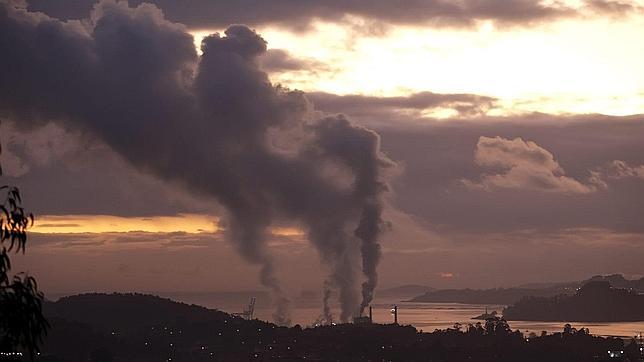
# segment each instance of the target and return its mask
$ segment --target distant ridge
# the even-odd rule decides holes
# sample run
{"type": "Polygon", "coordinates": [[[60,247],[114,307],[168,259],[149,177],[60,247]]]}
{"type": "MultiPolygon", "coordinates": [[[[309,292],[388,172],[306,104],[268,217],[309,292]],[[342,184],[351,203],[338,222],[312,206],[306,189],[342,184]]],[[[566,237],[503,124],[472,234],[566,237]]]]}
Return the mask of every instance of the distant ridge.
{"type": "Polygon", "coordinates": [[[558,288],[534,289],[512,288],[496,288],[483,290],[471,289],[451,289],[431,291],[419,296],[413,298],[408,301],[413,302],[457,303],[474,304],[502,304],[507,305],[512,304],[524,297],[532,295],[537,296],[552,296],[568,292],[572,293],[573,289],[569,291],[558,288]]]}
{"type": "Polygon", "coordinates": [[[587,283],[583,286],[573,295],[560,295],[552,297],[525,297],[515,304],[504,309],[503,313],[504,319],[511,320],[554,321],[595,322],[611,322],[644,321],[644,296],[632,290],[617,288],[611,286],[608,280],[595,280],[587,283]]]}
{"type": "Polygon", "coordinates": [[[528,296],[541,297],[552,297],[558,295],[572,295],[582,286],[590,282],[597,281],[605,281],[614,287],[631,290],[640,293],[644,293],[644,278],[630,280],[625,278],[620,274],[613,274],[609,275],[596,275],[587,280],[574,282],[550,282],[524,284],[518,287],[504,288],[480,289],[446,289],[429,291],[411,298],[410,302],[462,303],[473,304],[494,304],[511,305],[528,296]]]}
{"type": "Polygon", "coordinates": [[[593,281],[606,281],[612,286],[616,288],[629,289],[635,290],[640,293],[644,293],[644,277],[637,279],[630,280],[625,278],[620,274],[611,274],[609,275],[597,275],[584,282],[583,284],[593,281]]]}
{"type": "Polygon", "coordinates": [[[407,298],[415,296],[424,293],[435,290],[436,289],[425,285],[411,284],[406,284],[408,285],[403,285],[386,289],[379,290],[377,294],[379,296],[393,297],[395,296],[403,298],[407,298]]]}
{"type": "Polygon", "coordinates": [[[89,324],[106,328],[114,328],[135,326],[172,324],[178,321],[185,322],[218,322],[232,318],[230,314],[196,305],[191,305],[152,295],[135,293],[114,293],[110,294],[98,293],[87,293],[78,295],[62,297],[57,302],[45,302],[44,307],[45,315],[51,318],[61,318],[71,321],[89,324]]]}

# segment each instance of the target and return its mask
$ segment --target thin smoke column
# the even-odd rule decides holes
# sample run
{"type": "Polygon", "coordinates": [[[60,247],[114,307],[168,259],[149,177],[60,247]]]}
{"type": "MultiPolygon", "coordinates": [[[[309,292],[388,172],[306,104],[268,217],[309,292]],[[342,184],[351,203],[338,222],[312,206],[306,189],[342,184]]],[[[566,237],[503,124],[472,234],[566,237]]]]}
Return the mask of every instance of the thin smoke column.
{"type": "Polygon", "coordinates": [[[331,325],[333,322],[333,316],[331,311],[330,300],[332,293],[332,286],[329,280],[325,280],[323,284],[322,291],[322,303],[323,301],[322,311],[318,318],[315,320],[314,325],[331,325]]]}
{"type": "Polygon", "coordinates": [[[110,147],[136,168],[223,205],[227,211],[226,235],[244,259],[260,267],[260,282],[272,292],[275,303],[275,322],[288,325],[288,301],[277,275],[277,264],[268,247],[271,225],[286,220],[293,220],[306,231],[328,273],[329,286],[337,288],[344,322],[371,302],[377,282],[377,268],[381,255],[378,239],[382,230],[383,196],[387,190],[385,172],[396,165],[381,153],[379,135],[338,115],[314,119],[311,104],[303,93],[272,85],[259,63],[259,57],[266,52],[266,41],[243,25],[232,25],[224,33],[207,36],[201,44],[202,56],[197,55],[192,37],[184,26],[165,20],[161,11],[153,5],[145,4],[132,8],[126,3],[106,0],[97,3],[87,19],[63,22],[40,13],[29,12],[21,2],[0,0],[0,100],[0,116],[25,129],[39,127],[53,121],[110,147]],[[358,272],[361,268],[365,278],[360,301],[358,272]]]}
{"type": "Polygon", "coordinates": [[[329,302],[330,302],[331,293],[331,289],[328,284],[329,283],[325,281],[323,291],[323,319],[325,323],[327,325],[332,323],[333,319],[329,302]]]}
{"type": "Polygon", "coordinates": [[[321,322],[326,325],[332,324],[333,318],[331,311],[330,303],[330,299],[332,292],[330,283],[327,279],[323,284],[323,306],[321,322]]]}

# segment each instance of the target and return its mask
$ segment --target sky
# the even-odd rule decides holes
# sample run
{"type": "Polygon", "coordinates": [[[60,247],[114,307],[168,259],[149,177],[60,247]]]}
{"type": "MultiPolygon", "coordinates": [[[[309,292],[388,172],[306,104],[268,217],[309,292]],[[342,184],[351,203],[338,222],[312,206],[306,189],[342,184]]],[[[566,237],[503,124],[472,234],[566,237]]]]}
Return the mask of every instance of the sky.
{"type": "Polygon", "coordinates": [[[0,8],[0,50],[11,55],[0,61],[0,106],[3,182],[21,187],[25,206],[36,215],[25,256],[16,257],[15,267],[35,275],[45,292],[118,291],[227,291],[267,289],[284,296],[329,285],[344,292],[350,307],[370,290],[412,283],[442,288],[511,286],[530,282],[578,280],[597,274],[622,273],[629,277],[644,276],[644,67],[644,2],[623,0],[544,1],[502,0],[334,1],[193,1],[188,5],[168,0],[143,1],[2,1],[0,8]]]}

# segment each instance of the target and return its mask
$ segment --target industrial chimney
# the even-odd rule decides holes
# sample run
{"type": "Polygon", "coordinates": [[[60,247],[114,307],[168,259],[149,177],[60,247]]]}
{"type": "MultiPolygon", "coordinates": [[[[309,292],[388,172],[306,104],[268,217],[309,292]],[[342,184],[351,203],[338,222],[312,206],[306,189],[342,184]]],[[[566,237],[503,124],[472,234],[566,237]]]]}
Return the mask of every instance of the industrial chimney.
{"type": "Polygon", "coordinates": [[[390,312],[394,317],[394,324],[398,324],[397,306],[398,305],[394,305],[390,312]]]}
{"type": "Polygon", "coordinates": [[[372,317],[372,309],[370,305],[369,310],[369,316],[367,316],[357,315],[353,320],[355,325],[356,324],[371,324],[373,320],[372,317]]]}

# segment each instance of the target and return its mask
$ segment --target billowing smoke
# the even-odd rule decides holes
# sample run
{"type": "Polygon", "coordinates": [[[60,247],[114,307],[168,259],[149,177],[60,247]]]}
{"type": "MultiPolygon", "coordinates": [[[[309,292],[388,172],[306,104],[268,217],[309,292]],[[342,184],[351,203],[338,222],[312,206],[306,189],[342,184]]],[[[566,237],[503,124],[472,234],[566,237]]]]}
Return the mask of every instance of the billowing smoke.
{"type": "Polygon", "coordinates": [[[40,13],[32,13],[16,2],[0,2],[0,98],[0,115],[13,121],[20,127],[37,127],[53,121],[82,132],[108,145],[137,168],[219,202],[228,210],[227,235],[244,259],[260,266],[260,282],[273,292],[276,305],[275,322],[288,325],[288,301],[276,275],[275,263],[267,246],[267,230],[274,223],[285,219],[294,220],[306,230],[329,273],[328,285],[338,289],[344,322],[372,300],[377,281],[377,267],[381,254],[378,238],[382,228],[383,193],[387,190],[382,171],[394,164],[381,153],[379,136],[375,132],[353,124],[341,115],[312,120],[311,105],[303,93],[273,86],[258,64],[258,57],[266,52],[266,42],[252,30],[240,25],[230,26],[223,36],[215,34],[205,38],[201,44],[202,56],[196,54],[191,36],[182,25],[166,21],[158,8],[144,4],[132,9],[124,2],[102,1],[96,5],[87,20],[62,22],[40,13]],[[360,256],[364,278],[361,301],[358,293],[360,256]]]}

